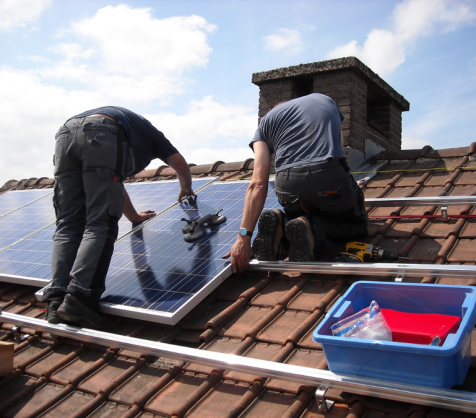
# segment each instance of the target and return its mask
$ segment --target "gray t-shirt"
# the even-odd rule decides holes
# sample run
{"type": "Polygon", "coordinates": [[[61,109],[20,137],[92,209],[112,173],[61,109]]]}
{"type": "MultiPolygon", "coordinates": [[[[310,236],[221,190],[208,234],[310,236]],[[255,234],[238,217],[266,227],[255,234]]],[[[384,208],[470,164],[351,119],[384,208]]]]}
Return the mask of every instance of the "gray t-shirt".
{"type": "Polygon", "coordinates": [[[262,118],[254,137],[250,144],[251,149],[255,141],[265,141],[276,156],[275,161],[276,172],[293,167],[309,165],[327,160],[329,158],[340,158],[344,156],[341,140],[341,122],[344,118],[334,101],[329,97],[318,93],[314,93],[284,103],[271,110],[267,115],[262,118]]]}

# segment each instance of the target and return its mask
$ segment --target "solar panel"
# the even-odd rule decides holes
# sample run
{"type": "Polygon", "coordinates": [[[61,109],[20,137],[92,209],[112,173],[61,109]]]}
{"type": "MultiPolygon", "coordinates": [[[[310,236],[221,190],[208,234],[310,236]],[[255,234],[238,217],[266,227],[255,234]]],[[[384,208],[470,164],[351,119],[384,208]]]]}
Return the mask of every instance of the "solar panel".
{"type": "MultiPolygon", "coordinates": [[[[143,183],[133,183],[125,185],[126,189],[137,212],[148,210],[153,210],[158,214],[165,210],[177,202],[180,187],[179,180],[166,180],[162,181],[143,183]]],[[[130,231],[134,226],[123,216],[119,223],[119,230],[118,239],[130,231]]],[[[192,186],[195,192],[204,186],[214,181],[217,177],[208,177],[201,179],[192,179],[192,186]]]]}
{"type": "Polygon", "coordinates": [[[51,199],[46,194],[40,198],[33,200],[32,199],[36,194],[27,193],[21,196],[20,200],[28,201],[31,203],[26,203],[15,210],[11,211],[2,217],[0,217],[0,250],[9,246],[54,223],[55,219],[55,214],[51,199]]]}
{"type": "Polygon", "coordinates": [[[36,200],[52,194],[52,189],[34,189],[32,190],[20,190],[10,191],[0,194],[0,217],[4,216],[10,212],[28,204],[36,200]]]}
{"type": "MultiPolygon", "coordinates": [[[[221,258],[235,241],[242,217],[244,198],[249,182],[223,182],[210,184],[200,192],[195,205],[184,205],[176,206],[116,243],[116,248],[109,271],[101,304],[105,311],[119,315],[159,322],[172,325],[176,323],[232,273],[228,261],[221,258]],[[225,223],[207,228],[208,233],[198,241],[191,243],[185,242],[182,228],[185,224],[181,218],[193,220],[216,212],[220,209],[227,218],[225,223]]],[[[272,182],[265,208],[279,207],[272,182]]]]}
{"type": "MultiPolygon", "coordinates": [[[[10,198],[10,201],[19,203],[32,202],[26,206],[22,207],[0,219],[0,281],[4,281],[34,285],[41,287],[46,286],[51,278],[51,257],[53,241],[52,240],[55,229],[55,218],[54,209],[50,198],[32,201],[31,196],[38,197],[31,194],[26,194],[21,198],[24,200],[10,198]]],[[[176,202],[180,187],[178,181],[172,180],[125,185],[135,207],[139,211],[149,209],[154,210],[159,213],[176,202]]],[[[119,238],[130,232],[131,224],[124,216],[121,221],[119,238]]],[[[203,179],[193,179],[194,190],[198,190],[205,185],[211,182],[216,178],[205,178],[203,179]]],[[[52,194],[51,190],[46,194],[52,194]]]]}
{"type": "Polygon", "coordinates": [[[27,239],[23,240],[1,252],[0,253],[0,280],[4,281],[31,285],[41,287],[46,286],[51,278],[51,265],[52,239],[55,229],[55,224],[33,235],[27,239]]]}

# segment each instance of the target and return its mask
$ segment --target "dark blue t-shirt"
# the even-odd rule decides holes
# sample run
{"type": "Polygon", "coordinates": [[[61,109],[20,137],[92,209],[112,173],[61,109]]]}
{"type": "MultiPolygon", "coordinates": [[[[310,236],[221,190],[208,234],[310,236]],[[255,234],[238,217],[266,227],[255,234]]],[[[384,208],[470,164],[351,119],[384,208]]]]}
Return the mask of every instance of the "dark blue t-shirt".
{"type": "Polygon", "coordinates": [[[117,121],[123,129],[133,153],[135,164],[135,170],[128,175],[136,174],[146,168],[154,158],[158,158],[165,162],[168,157],[178,152],[177,150],[164,135],[162,132],[157,129],[145,118],[125,108],[114,106],[106,106],[86,111],[72,118],[78,118],[85,117],[94,114],[103,114],[111,117],[117,121]]]}
{"type": "Polygon", "coordinates": [[[324,161],[330,158],[338,159],[344,156],[341,138],[341,121],[343,117],[336,104],[330,97],[318,93],[314,93],[309,95],[294,99],[277,106],[267,113],[261,120],[250,147],[257,141],[265,141],[273,152],[275,152],[275,162],[276,172],[293,167],[310,165],[324,161]]]}

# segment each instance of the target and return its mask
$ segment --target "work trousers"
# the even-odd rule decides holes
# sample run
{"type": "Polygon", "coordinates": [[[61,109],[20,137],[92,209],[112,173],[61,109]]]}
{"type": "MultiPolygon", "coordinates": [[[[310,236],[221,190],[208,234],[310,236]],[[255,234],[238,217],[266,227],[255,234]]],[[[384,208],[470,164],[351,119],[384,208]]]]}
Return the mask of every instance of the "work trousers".
{"type": "Polygon", "coordinates": [[[364,195],[351,174],[345,160],[334,159],[320,163],[282,170],[276,174],[275,184],[277,197],[285,212],[287,222],[300,216],[305,216],[312,226],[315,239],[315,255],[321,255],[343,242],[365,236],[367,232],[368,217],[364,204],[364,195]]]}
{"type": "Polygon", "coordinates": [[[102,117],[88,117],[69,120],[56,134],[55,157],[55,180],[53,201],[56,213],[56,229],[53,240],[52,265],[52,281],[44,296],[45,301],[62,300],[67,292],[73,294],[83,303],[92,308],[96,308],[105,289],[105,281],[118,232],[118,221],[122,215],[124,202],[123,163],[127,143],[118,123],[102,117]]]}

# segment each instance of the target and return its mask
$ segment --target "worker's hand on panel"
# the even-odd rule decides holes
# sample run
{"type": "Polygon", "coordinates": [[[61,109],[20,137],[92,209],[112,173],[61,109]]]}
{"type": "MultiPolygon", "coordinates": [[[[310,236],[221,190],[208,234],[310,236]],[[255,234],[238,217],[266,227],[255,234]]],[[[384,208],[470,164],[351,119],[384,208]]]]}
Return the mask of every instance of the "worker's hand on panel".
{"type": "Polygon", "coordinates": [[[156,212],[151,210],[146,210],[148,211],[138,212],[136,217],[133,218],[135,219],[128,219],[134,224],[139,224],[150,218],[154,217],[156,214],[156,212]]]}
{"type": "Polygon", "coordinates": [[[232,269],[234,273],[240,273],[244,271],[248,267],[249,261],[252,255],[251,240],[248,238],[238,238],[237,240],[228,253],[221,258],[227,258],[231,257],[231,261],[232,269]]]}
{"type": "Polygon", "coordinates": [[[182,189],[180,190],[178,198],[178,202],[181,203],[185,200],[195,197],[197,196],[191,188],[187,190],[182,189]]]}

